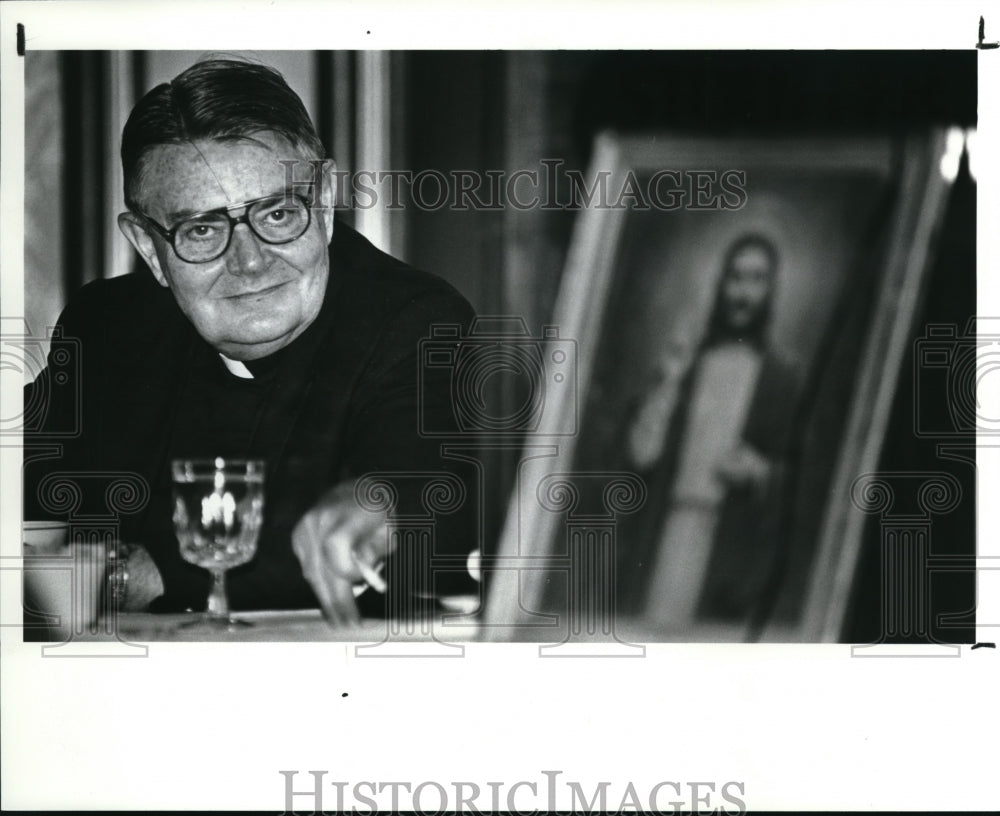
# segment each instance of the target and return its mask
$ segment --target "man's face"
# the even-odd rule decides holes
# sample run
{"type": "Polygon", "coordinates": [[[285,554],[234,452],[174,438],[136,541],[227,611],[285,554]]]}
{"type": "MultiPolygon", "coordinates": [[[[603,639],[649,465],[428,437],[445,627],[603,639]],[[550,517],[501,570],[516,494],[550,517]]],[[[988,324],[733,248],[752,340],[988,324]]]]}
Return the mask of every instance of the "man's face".
{"type": "Polygon", "coordinates": [[[728,327],[734,331],[742,331],[751,328],[759,318],[771,294],[774,276],[774,270],[769,255],[763,248],[751,245],[739,250],[732,258],[725,272],[721,288],[723,317],[728,327]]]}
{"type": "MultiPolygon", "coordinates": [[[[169,287],[179,306],[203,338],[218,351],[233,359],[250,360],[267,356],[291,342],[315,320],[323,301],[329,276],[328,247],[333,231],[332,208],[312,209],[310,226],[302,236],[287,244],[268,244],[253,234],[245,223],[235,227],[227,252],[215,260],[204,263],[188,263],[179,258],[169,243],[154,230],[122,226],[162,286],[169,287]]],[[[311,157],[277,134],[262,132],[238,141],[204,141],[155,147],[145,158],[140,206],[145,214],[169,230],[189,215],[287,192],[286,171],[280,160],[296,160],[294,180],[312,179],[311,157]]],[[[324,175],[323,203],[333,202],[333,172],[324,175]]]]}

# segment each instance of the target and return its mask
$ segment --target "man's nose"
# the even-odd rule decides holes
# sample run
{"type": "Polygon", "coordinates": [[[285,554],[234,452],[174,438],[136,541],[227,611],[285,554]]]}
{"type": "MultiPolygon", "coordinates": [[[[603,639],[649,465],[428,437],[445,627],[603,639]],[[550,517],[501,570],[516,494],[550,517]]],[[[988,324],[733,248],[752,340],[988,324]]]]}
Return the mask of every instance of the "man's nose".
{"type": "Polygon", "coordinates": [[[259,241],[246,224],[239,224],[235,226],[229,250],[226,255],[227,261],[227,268],[230,274],[237,275],[257,275],[265,269],[265,259],[262,253],[259,241]]]}

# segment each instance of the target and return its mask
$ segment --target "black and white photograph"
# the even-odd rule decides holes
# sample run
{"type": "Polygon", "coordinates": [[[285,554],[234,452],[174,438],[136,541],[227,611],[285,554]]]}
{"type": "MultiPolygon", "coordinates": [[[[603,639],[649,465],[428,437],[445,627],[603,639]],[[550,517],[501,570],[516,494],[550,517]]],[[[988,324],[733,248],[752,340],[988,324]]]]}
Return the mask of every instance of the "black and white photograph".
{"type": "MultiPolygon", "coordinates": [[[[96,761],[87,758],[58,791],[19,786],[4,807],[416,811],[686,811],[889,806],[895,800],[866,768],[857,791],[833,796],[791,745],[825,727],[849,755],[859,735],[806,697],[838,684],[861,696],[857,710],[878,711],[865,682],[885,693],[910,670],[950,689],[985,688],[983,666],[994,659],[988,475],[995,404],[983,182],[993,166],[982,74],[992,24],[962,6],[963,45],[832,43],[814,33],[800,45],[681,44],[679,31],[598,40],[550,31],[557,4],[537,11],[546,26],[530,34],[511,17],[498,28],[457,15],[468,37],[422,35],[401,24],[417,13],[351,9],[349,31],[324,38],[306,31],[337,16],[299,3],[284,6],[299,33],[265,38],[282,11],[257,7],[258,34],[210,36],[226,3],[214,8],[199,35],[141,36],[146,11],[101,37],[29,21],[42,3],[11,3],[3,16],[5,63],[3,166],[3,648],[21,680],[6,682],[4,754],[24,745],[18,769],[44,755],[43,699],[7,716],[32,682],[53,692],[99,681],[122,703],[156,706],[166,689],[197,699],[183,728],[176,702],[147,714],[161,780],[173,772],[167,757],[207,728],[214,693],[229,720],[253,705],[273,746],[259,755],[229,739],[212,794],[206,765],[195,772],[199,802],[177,789],[142,802],[140,771],[119,789],[80,799],[96,761]],[[646,752],[674,717],[698,733],[699,711],[725,740],[727,717],[741,718],[749,736],[776,728],[766,767],[733,748],[715,763],[671,748],[669,768],[646,752]],[[618,694],[637,689],[596,721],[607,736],[647,719],[652,731],[603,773],[579,730],[599,686],[618,694]],[[371,757],[393,721],[408,729],[385,763],[371,757]],[[431,718],[447,706],[470,723],[447,738],[431,718]],[[468,746],[496,730],[496,773],[468,746]],[[553,736],[519,753],[530,722],[553,736]],[[433,752],[414,752],[416,735],[432,732],[433,752]],[[177,685],[200,675],[206,692],[177,685]]],[[[927,800],[943,807],[954,758],[927,800]]],[[[887,776],[897,786],[914,772],[903,758],[887,776]]],[[[192,747],[187,765],[210,762],[208,744],[192,747]]],[[[91,8],[107,22],[111,3],[54,4],[91,8]]],[[[611,12],[584,14],[598,30],[611,12]]],[[[86,744],[86,724],[65,745],[86,744]]]]}
{"type": "MultiPolygon", "coordinates": [[[[647,623],[652,639],[845,641],[864,600],[851,592],[860,553],[859,541],[880,534],[876,517],[832,545],[827,531],[864,512],[850,500],[853,480],[879,468],[894,402],[903,411],[922,395],[900,385],[921,326],[946,322],[975,299],[971,230],[957,222],[941,236],[948,206],[970,206],[966,133],[975,122],[973,62],[961,54],[721,54],[542,52],[305,52],[201,53],[186,52],[29,52],[25,58],[29,169],[43,183],[27,187],[25,299],[28,325],[45,326],[50,358],[26,391],[25,521],[105,553],[106,579],[93,608],[116,632],[158,638],[352,638],[351,625],[417,616],[416,631],[432,637],[510,638],[536,583],[577,586],[595,553],[576,563],[565,548],[569,517],[503,539],[513,520],[538,511],[520,483],[512,505],[504,501],[529,450],[549,443],[579,483],[605,471],[634,475],[646,505],[615,520],[613,583],[594,573],[588,593],[615,593],[603,616],[647,623]],[[672,102],[669,83],[639,85],[630,103],[631,78],[689,74],[695,66],[707,84],[738,73],[751,94],[781,66],[802,86],[833,69],[890,74],[913,89],[890,121],[865,120],[888,100],[837,84],[820,104],[840,108],[837,121],[789,120],[780,135],[698,114],[672,102]],[[508,132],[501,145],[444,123],[467,97],[508,132]],[[970,90],[918,101],[919,79],[944,71],[970,90]],[[478,630],[462,628],[512,576],[525,592],[512,602],[499,590],[478,630]],[[948,275],[951,302],[927,299],[935,268],[948,275]],[[162,206],[142,200],[157,178],[164,186],[162,206]],[[823,597],[836,579],[847,588],[834,602],[823,597]],[[371,87],[387,89],[387,100],[361,96],[371,87]],[[442,107],[432,126],[417,111],[442,107]],[[212,190],[196,201],[187,197],[195,184],[212,190]],[[202,143],[219,144],[218,168],[202,143]],[[267,613],[256,625],[234,612],[267,613]],[[239,236],[255,251],[241,260],[239,236]],[[655,108],[639,95],[662,94],[655,108]]],[[[942,490],[954,492],[952,554],[973,554],[971,472],[949,464],[942,490]]],[[[559,620],[524,630],[524,637],[559,642],[578,624],[558,587],[542,599],[559,620]]],[[[972,599],[972,585],[933,589],[941,611],[972,599]]],[[[971,628],[932,637],[927,616],[911,633],[935,641],[969,640],[971,628]]]]}

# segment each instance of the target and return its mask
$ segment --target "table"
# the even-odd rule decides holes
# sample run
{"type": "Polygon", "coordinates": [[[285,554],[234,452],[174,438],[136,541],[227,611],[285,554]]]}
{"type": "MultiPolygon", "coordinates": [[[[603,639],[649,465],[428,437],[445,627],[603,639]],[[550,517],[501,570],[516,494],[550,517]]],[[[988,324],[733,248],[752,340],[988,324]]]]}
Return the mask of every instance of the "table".
{"type": "Polygon", "coordinates": [[[295,610],[291,611],[261,611],[234,613],[234,617],[248,621],[254,625],[226,630],[199,626],[185,627],[181,625],[201,617],[198,613],[163,614],[128,613],[118,616],[117,627],[102,626],[103,631],[117,631],[119,639],[142,643],[165,641],[196,642],[332,642],[379,643],[385,641],[404,643],[419,643],[437,640],[451,642],[474,641],[479,639],[480,631],[473,618],[465,616],[460,625],[454,625],[454,620],[446,623],[439,614],[423,628],[379,619],[364,619],[354,626],[335,628],[329,625],[318,610],[295,610]]]}

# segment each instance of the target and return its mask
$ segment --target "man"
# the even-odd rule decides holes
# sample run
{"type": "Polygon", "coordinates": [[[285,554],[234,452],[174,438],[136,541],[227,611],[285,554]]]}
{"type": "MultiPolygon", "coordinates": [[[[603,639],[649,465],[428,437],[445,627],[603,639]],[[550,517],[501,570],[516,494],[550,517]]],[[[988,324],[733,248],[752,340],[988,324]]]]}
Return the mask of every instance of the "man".
{"type": "MultiPolygon", "coordinates": [[[[61,413],[80,410],[82,435],[65,443],[60,457],[25,464],[26,513],[45,513],[44,477],[50,473],[134,472],[149,484],[149,505],[121,518],[122,540],[142,544],[128,555],[124,608],[166,610],[205,608],[209,573],[182,561],[172,526],[170,460],[180,458],[260,458],[266,466],[265,520],[255,560],[228,573],[229,598],[234,609],[321,607],[333,623],[351,623],[359,616],[354,589],[366,579],[379,590],[381,562],[389,555],[385,515],[360,509],[354,495],[355,480],[368,472],[438,472],[446,469],[436,445],[418,434],[418,410],[450,418],[449,373],[430,370],[418,394],[418,344],[436,323],[468,325],[474,316],[469,304],[445,282],[395,261],[333,217],[337,178],[302,103],[276,70],[248,63],[216,59],[197,64],[149,92],[135,107],[123,131],[121,151],[127,208],[118,225],[149,269],[84,286],[60,317],[62,332],[81,341],[80,404],[53,403],[48,426],[56,427],[61,413]]],[[[476,546],[475,507],[465,507],[437,528],[436,555],[459,562],[476,546]]],[[[396,508],[403,513],[419,510],[420,496],[403,489],[396,508]]],[[[441,582],[409,587],[415,594],[433,591],[441,582]]],[[[83,496],[84,509],[100,499],[83,496]]]]}
{"type": "Polygon", "coordinates": [[[707,335],[696,355],[676,355],[665,363],[660,381],[644,398],[629,429],[627,446],[632,465],[646,476],[651,496],[666,496],[663,512],[651,514],[635,538],[641,548],[634,560],[650,565],[643,572],[647,577],[636,600],[644,613],[667,624],[685,626],[697,615],[741,619],[752,611],[782,525],[781,507],[783,476],[793,429],[798,386],[795,371],[766,340],[779,259],[772,243],[761,235],[746,235],[734,242],[728,250],[707,335]]]}

